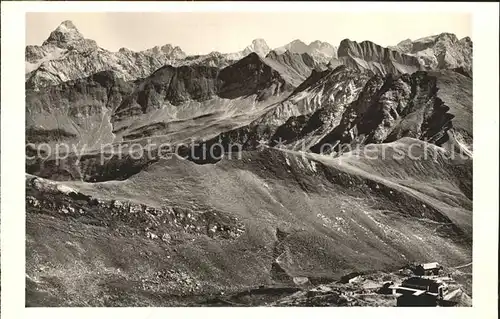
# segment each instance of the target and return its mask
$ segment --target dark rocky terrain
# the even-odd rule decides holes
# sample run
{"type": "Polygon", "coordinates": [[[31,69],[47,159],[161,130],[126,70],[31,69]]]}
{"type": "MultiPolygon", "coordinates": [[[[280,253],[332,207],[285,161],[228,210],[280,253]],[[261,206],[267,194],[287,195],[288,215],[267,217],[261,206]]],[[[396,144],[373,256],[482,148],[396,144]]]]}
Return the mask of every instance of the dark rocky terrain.
{"type": "Polygon", "coordinates": [[[26,53],[26,160],[26,306],[284,306],[395,306],[394,298],[375,293],[385,281],[399,278],[395,271],[410,262],[438,261],[453,272],[462,306],[470,305],[470,273],[453,267],[469,263],[472,257],[472,41],[444,34],[385,48],[368,41],[359,43],[345,39],[337,48],[319,40],[308,45],[299,40],[272,50],[261,38],[240,52],[188,56],[172,44],[136,53],[123,48],[118,52],[103,51],[94,41],[85,39],[71,22],[65,22],[40,46],[27,46],[26,53]],[[343,276],[356,272],[364,273],[360,283],[338,284],[343,276]],[[43,144],[55,147],[62,143],[69,147],[54,152],[37,152],[43,144]],[[162,142],[175,147],[174,152],[157,147],[162,142]],[[223,146],[213,154],[206,151],[216,145],[223,146]],[[148,150],[148,156],[133,156],[148,150]]]}

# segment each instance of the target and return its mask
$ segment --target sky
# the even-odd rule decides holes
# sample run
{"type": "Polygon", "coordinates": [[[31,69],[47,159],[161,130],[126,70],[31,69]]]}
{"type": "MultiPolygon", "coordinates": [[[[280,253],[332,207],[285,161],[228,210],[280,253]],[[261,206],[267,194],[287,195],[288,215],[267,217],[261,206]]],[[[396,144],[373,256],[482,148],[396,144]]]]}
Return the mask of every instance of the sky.
{"type": "Polygon", "coordinates": [[[405,39],[415,39],[444,32],[455,33],[458,38],[471,37],[472,20],[470,14],[454,13],[357,13],[273,12],[261,13],[239,12],[179,12],[175,13],[155,12],[142,13],[98,12],[85,13],[79,12],[65,13],[39,12],[26,14],[26,44],[40,45],[61,22],[70,19],[85,37],[96,41],[98,45],[111,51],[116,51],[123,46],[137,52],[158,45],[171,44],[179,47],[188,54],[204,54],[214,51],[227,53],[240,51],[250,44],[253,39],[263,38],[272,49],[298,39],[308,43],[317,40],[326,41],[336,46],[345,38],[359,42],[369,40],[383,46],[395,45],[405,39]]]}

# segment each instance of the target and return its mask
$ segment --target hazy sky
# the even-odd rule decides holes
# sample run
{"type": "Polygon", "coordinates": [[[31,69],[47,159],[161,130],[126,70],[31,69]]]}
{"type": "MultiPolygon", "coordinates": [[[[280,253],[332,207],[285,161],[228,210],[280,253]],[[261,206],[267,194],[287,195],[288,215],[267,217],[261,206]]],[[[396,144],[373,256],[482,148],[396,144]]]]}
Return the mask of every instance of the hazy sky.
{"type": "Polygon", "coordinates": [[[203,13],[108,13],[26,13],[26,43],[40,45],[63,20],[71,20],[85,37],[96,41],[98,45],[113,52],[124,46],[133,50],[142,50],[158,45],[170,44],[180,46],[187,54],[201,54],[213,51],[232,52],[241,50],[256,38],[264,38],[271,48],[279,47],[295,39],[300,39],[307,43],[316,40],[326,41],[336,46],[345,38],[357,41],[369,40],[384,46],[394,45],[407,38],[414,40],[421,37],[447,32],[454,33],[460,38],[471,35],[471,18],[469,14],[449,13],[355,13],[297,13],[293,12],[267,13],[219,13],[215,12],[203,13]]]}

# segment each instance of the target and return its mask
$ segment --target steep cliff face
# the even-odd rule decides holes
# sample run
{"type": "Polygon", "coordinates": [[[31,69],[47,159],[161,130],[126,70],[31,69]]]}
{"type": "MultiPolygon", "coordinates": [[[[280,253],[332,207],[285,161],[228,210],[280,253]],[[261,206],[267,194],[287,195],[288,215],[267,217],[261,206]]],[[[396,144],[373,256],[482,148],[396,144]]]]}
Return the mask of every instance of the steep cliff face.
{"type": "MultiPolygon", "coordinates": [[[[292,96],[289,100],[292,101],[300,98],[299,103],[303,100],[316,105],[313,112],[309,112],[299,115],[290,116],[285,123],[279,126],[270,141],[281,141],[288,147],[304,151],[316,143],[326,134],[339,124],[341,117],[347,106],[356,99],[367,81],[370,79],[369,73],[358,72],[345,66],[339,66],[336,69],[318,73],[316,79],[313,75],[300,87],[295,92],[296,96],[292,96]]],[[[276,142],[271,142],[272,146],[276,142]]]]}
{"type": "Polygon", "coordinates": [[[75,51],[84,54],[98,49],[96,42],[94,40],[86,39],[83,36],[77,29],[71,21],[64,21],[55,29],[43,43],[42,46],[36,46],[32,45],[26,46],[25,54],[26,66],[26,73],[31,72],[40,66],[44,62],[61,58],[70,51],[75,51]]]}
{"type": "Polygon", "coordinates": [[[448,33],[442,33],[442,34],[426,37],[412,41],[408,39],[401,42],[393,49],[397,50],[405,54],[416,56],[419,60],[421,64],[430,69],[453,69],[462,68],[467,75],[472,75],[472,42],[469,37],[465,37],[459,40],[454,34],[448,33]]]}
{"type": "Polygon", "coordinates": [[[456,74],[454,78],[437,73],[417,72],[411,75],[405,74],[399,77],[394,77],[390,75],[386,77],[375,76],[368,82],[357,100],[346,109],[338,126],[334,129],[311,149],[316,152],[322,152],[341,151],[340,146],[346,144],[352,147],[374,143],[391,142],[403,137],[411,137],[427,141],[434,144],[441,145],[449,140],[449,130],[456,126],[467,136],[470,136],[472,127],[463,119],[471,117],[472,111],[472,103],[464,106],[457,96],[452,97],[446,92],[451,87],[464,86],[470,91],[472,87],[470,79],[462,75],[456,74]],[[446,77],[449,82],[437,80],[446,77]],[[446,99],[446,104],[441,98],[446,99]]]}

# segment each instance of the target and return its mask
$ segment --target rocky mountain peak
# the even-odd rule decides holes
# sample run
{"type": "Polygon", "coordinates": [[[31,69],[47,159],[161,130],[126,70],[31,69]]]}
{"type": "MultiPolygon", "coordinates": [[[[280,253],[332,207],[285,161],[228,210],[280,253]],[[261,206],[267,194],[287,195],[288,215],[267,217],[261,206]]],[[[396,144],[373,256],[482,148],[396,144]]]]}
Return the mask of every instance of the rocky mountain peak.
{"type": "Polygon", "coordinates": [[[78,32],[78,30],[74,24],[71,20],[65,20],[60,24],[56,30],[62,31],[69,30],[73,30],[77,32],[78,32]]]}
{"type": "Polygon", "coordinates": [[[83,35],[79,31],[73,23],[73,22],[68,20],[63,22],[53,31],[51,33],[45,42],[48,43],[67,43],[71,42],[80,41],[84,39],[83,35]]]}
{"type": "Polygon", "coordinates": [[[316,62],[321,63],[327,63],[331,59],[337,57],[337,51],[335,47],[328,43],[317,40],[312,42],[308,45],[301,40],[297,39],[285,45],[278,48],[274,49],[278,54],[282,54],[289,50],[292,53],[296,53],[301,54],[306,53],[310,55],[316,62]]]}
{"type": "Polygon", "coordinates": [[[457,36],[456,35],[452,33],[444,32],[445,33],[441,33],[438,37],[438,39],[448,39],[452,41],[453,42],[457,42],[458,40],[457,36]]]}
{"type": "Polygon", "coordinates": [[[171,58],[176,59],[182,59],[186,57],[187,56],[182,50],[180,47],[176,46],[175,47],[170,44],[166,44],[162,46],[156,46],[146,50],[142,52],[146,54],[158,56],[159,55],[165,55],[171,58]]]}
{"type": "Polygon", "coordinates": [[[127,48],[123,47],[122,47],[117,51],[123,53],[133,52],[133,51],[127,48]]]}
{"type": "Polygon", "coordinates": [[[351,41],[350,39],[346,38],[341,41],[338,48],[338,55],[340,56],[346,56],[349,49],[349,47],[354,45],[355,41],[351,41]]]}
{"type": "Polygon", "coordinates": [[[173,46],[170,44],[165,44],[167,45],[160,46],[156,46],[151,49],[152,52],[158,54],[162,53],[160,52],[168,53],[172,51],[173,50],[173,46]]]}
{"type": "Polygon", "coordinates": [[[254,39],[251,44],[251,45],[247,46],[243,51],[243,55],[247,55],[253,52],[257,53],[259,56],[264,57],[269,53],[271,49],[269,47],[264,39],[258,38],[259,39],[254,39]]]}
{"type": "Polygon", "coordinates": [[[398,43],[398,47],[404,50],[406,49],[413,53],[424,50],[429,48],[433,48],[437,45],[446,46],[452,46],[459,42],[458,37],[454,34],[445,32],[440,34],[421,38],[414,41],[406,42],[405,41],[406,47],[401,47],[398,43]],[[409,44],[411,43],[411,47],[409,44]]]}
{"type": "Polygon", "coordinates": [[[85,50],[91,48],[97,48],[97,43],[93,40],[85,39],[83,35],[79,31],[73,23],[72,21],[66,20],[59,25],[49,36],[44,42],[41,46],[47,46],[52,45],[64,49],[70,49],[85,50]]]}
{"type": "Polygon", "coordinates": [[[439,34],[421,38],[413,41],[409,39],[402,41],[395,47],[390,47],[390,49],[396,50],[402,53],[418,57],[420,63],[428,68],[435,69],[451,69],[462,68],[469,75],[472,71],[472,42],[469,37],[465,37],[459,40],[455,34],[446,32],[439,34]]]}
{"type": "Polygon", "coordinates": [[[470,37],[467,36],[465,37],[459,40],[461,41],[459,42],[468,43],[472,44],[472,41],[470,37]]]}
{"type": "Polygon", "coordinates": [[[309,52],[309,46],[305,43],[302,41],[298,39],[297,39],[275,50],[279,53],[283,53],[287,51],[291,51],[293,53],[302,53],[309,52]]]}

